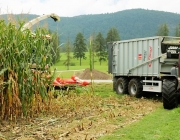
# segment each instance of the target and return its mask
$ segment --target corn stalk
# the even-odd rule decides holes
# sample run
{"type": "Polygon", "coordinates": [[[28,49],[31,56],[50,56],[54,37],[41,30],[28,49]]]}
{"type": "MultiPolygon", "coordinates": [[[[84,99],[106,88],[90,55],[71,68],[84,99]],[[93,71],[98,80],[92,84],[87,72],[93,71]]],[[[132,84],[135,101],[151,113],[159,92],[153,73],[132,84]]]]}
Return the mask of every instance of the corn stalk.
{"type": "Polygon", "coordinates": [[[92,66],[92,36],[90,36],[90,42],[89,53],[90,67],[90,73],[91,81],[91,85],[92,93],[94,93],[93,84],[93,78],[92,69],[93,71],[92,66]]]}
{"type": "Polygon", "coordinates": [[[19,26],[18,27],[11,23],[5,24],[4,20],[0,20],[0,115],[1,119],[14,119],[19,116],[23,116],[32,115],[38,111],[41,111],[42,106],[46,105],[46,99],[47,101],[49,96],[47,93],[47,88],[51,81],[51,76],[48,81],[47,74],[49,72],[49,68],[46,67],[46,65],[51,63],[51,57],[50,52],[52,44],[46,39],[42,39],[42,34],[47,34],[46,30],[40,29],[36,30],[36,36],[32,36],[32,32],[28,29],[23,31],[21,29],[23,26],[23,22],[19,22],[19,26]],[[30,68],[35,64],[36,66],[35,71],[30,68]]]}

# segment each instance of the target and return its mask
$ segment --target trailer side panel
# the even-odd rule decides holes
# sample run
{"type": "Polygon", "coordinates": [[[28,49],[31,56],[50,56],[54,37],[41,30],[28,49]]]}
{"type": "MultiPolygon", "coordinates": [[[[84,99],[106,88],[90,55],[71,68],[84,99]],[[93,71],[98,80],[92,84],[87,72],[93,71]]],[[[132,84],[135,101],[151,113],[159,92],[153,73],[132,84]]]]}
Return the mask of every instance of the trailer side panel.
{"type": "Polygon", "coordinates": [[[160,68],[158,56],[161,55],[161,49],[160,51],[161,42],[162,38],[160,37],[150,37],[152,38],[136,39],[128,41],[122,41],[114,42],[112,47],[111,48],[112,70],[111,70],[113,75],[139,76],[158,76],[159,74],[160,68]],[[157,58],[158,59],[153,59],[153,58],[157,58]]]}

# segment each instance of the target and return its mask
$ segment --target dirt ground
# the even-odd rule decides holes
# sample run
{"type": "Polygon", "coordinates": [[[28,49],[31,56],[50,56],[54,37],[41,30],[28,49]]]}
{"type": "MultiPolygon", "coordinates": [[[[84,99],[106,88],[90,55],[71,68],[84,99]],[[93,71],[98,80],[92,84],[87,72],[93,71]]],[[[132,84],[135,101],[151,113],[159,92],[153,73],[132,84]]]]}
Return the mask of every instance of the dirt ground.
{"type": "MultiPolygon", "coordinates": [[[[92,79],[97,80],[108,80],[112,79],[112,76],[110,74],[98,71],[99,70],[94,70],[93,68],[92,73],[92,79]]],[[[85,70],[76,74],[76,76],[80,78],[81,79],[87,79],[85,80],[91,79],[91,73],[89,68],[86,68],[85,70]]]]}
{"type": "Polygon", "coordinates": [[[88,94],[77,95],[73,94],[67,94],[69,95],[62,96],[54,99],[48,114],[44,113],[32,119],[22,119],[18,121],[18,123],[11,122],[7,123],[2,121],[0,124],[0,139],[3,140],[95,140],[116,130],[125,127],[130,124],[139,120],[144,116],[150,113],[159,107],[161,103],[157,100],[145,99],[138,99],[127,96],[123,96],[123,98],[116,98],[112,97],[108,98],[104,98],[88,94]]]}

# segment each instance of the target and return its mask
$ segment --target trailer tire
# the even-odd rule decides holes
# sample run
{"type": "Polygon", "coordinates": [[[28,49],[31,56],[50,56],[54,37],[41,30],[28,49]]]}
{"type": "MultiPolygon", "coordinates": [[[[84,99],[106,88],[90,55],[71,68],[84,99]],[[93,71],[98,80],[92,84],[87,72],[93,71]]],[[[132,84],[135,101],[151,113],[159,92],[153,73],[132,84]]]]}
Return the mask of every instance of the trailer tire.
{"type": "Polygon", "coordinates": [[[119,94],[123,94],[128,93],[128,79],[124,78],[125,77],[121,77],[117,80],[116,85],[116,93],[119,94]]]}
{"type": "Polygon", "coordinates": [[[169,80],[165,80],[163,81],[162,92],[162,96],[164,109],[172,109],[177,107],[178,105],[178,95],[176,91],[176,86],[174,82],[169,80]]]}
{"type": "Polygon", "coordinates": [[[140,79],[136,78],[134,78],[130,80],[128,87],[128,91],[130,96],[133,96],[138,98],[142,97],[142,89],[143,91],[142,82],[141,84],[140,79]]]}

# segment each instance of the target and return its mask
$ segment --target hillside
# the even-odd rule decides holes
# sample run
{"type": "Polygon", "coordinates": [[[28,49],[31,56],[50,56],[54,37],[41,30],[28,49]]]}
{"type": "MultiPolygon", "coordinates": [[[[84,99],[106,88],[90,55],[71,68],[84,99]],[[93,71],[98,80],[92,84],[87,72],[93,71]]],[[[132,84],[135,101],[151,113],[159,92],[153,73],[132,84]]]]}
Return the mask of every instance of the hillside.
{"type": "MultiPolygon", "coordinates": [[[[170,34],[168,35],[174,35],[175,29],[175,28],[180,22],[180,14],[173,13],[167,12],[150,10],[140,9],[133,9],[131,10],[127,10],[121,11],[114,13],[101,14],[93,15],[84,15],[72,17],[61,17],[60,16],[61,20],[59,23],[55,23],[54,21],[50,19],[42,21],[41,24],[46,24],[48,23],[49,28],[54,31],[58,31],[60,38],[61,42],[65,42],[68,38],[73,42],[78,32],[82,32],[84,34],[85,38],[87,38],[92,34],[96,34],[101,31],[105,38],[108,31],[111,27],[116,27],[118,30],[120,34],[121,40],[128,39],[143,37],[154,36],[156,33],[160,24],[166,23],[168,26],[170,30],[170,34]]],[[[16,15],[17,18],[24,17],[29,20],[35,17],[37,17],[37,15],[16,15]]],[[[7,17],[6,15],[2,15],[3,18],[7,17]]]]}
{"type": "Polygon", "coordinates": [[[111,27],[116,27],[118,30],[120,34],[121,40],[128,39],[137,38],[141,37],[154,36],[156,33],[160,24],[167,23],[169,27],[170,31],[170,35],[174,35],[175,28],[180,21],[180,14],[177,14],[166,12],[147,10],[139,9],[135,9],[133,10],[127,10],[109,14],[90,15],[86,15],[78,16],[70,18],[60,18],[62,19],[60,23],[59,24],[59,30],[61,34],[62,32],[62,38],[63,40],[68,38],[68,36],[71,38],[75,38],[76,35],[78,31],[82,32],[85,36],[85,38],[88,38],[90,34],[101,32],[102,32],[105,38],[108,31],[111,27]]]}

